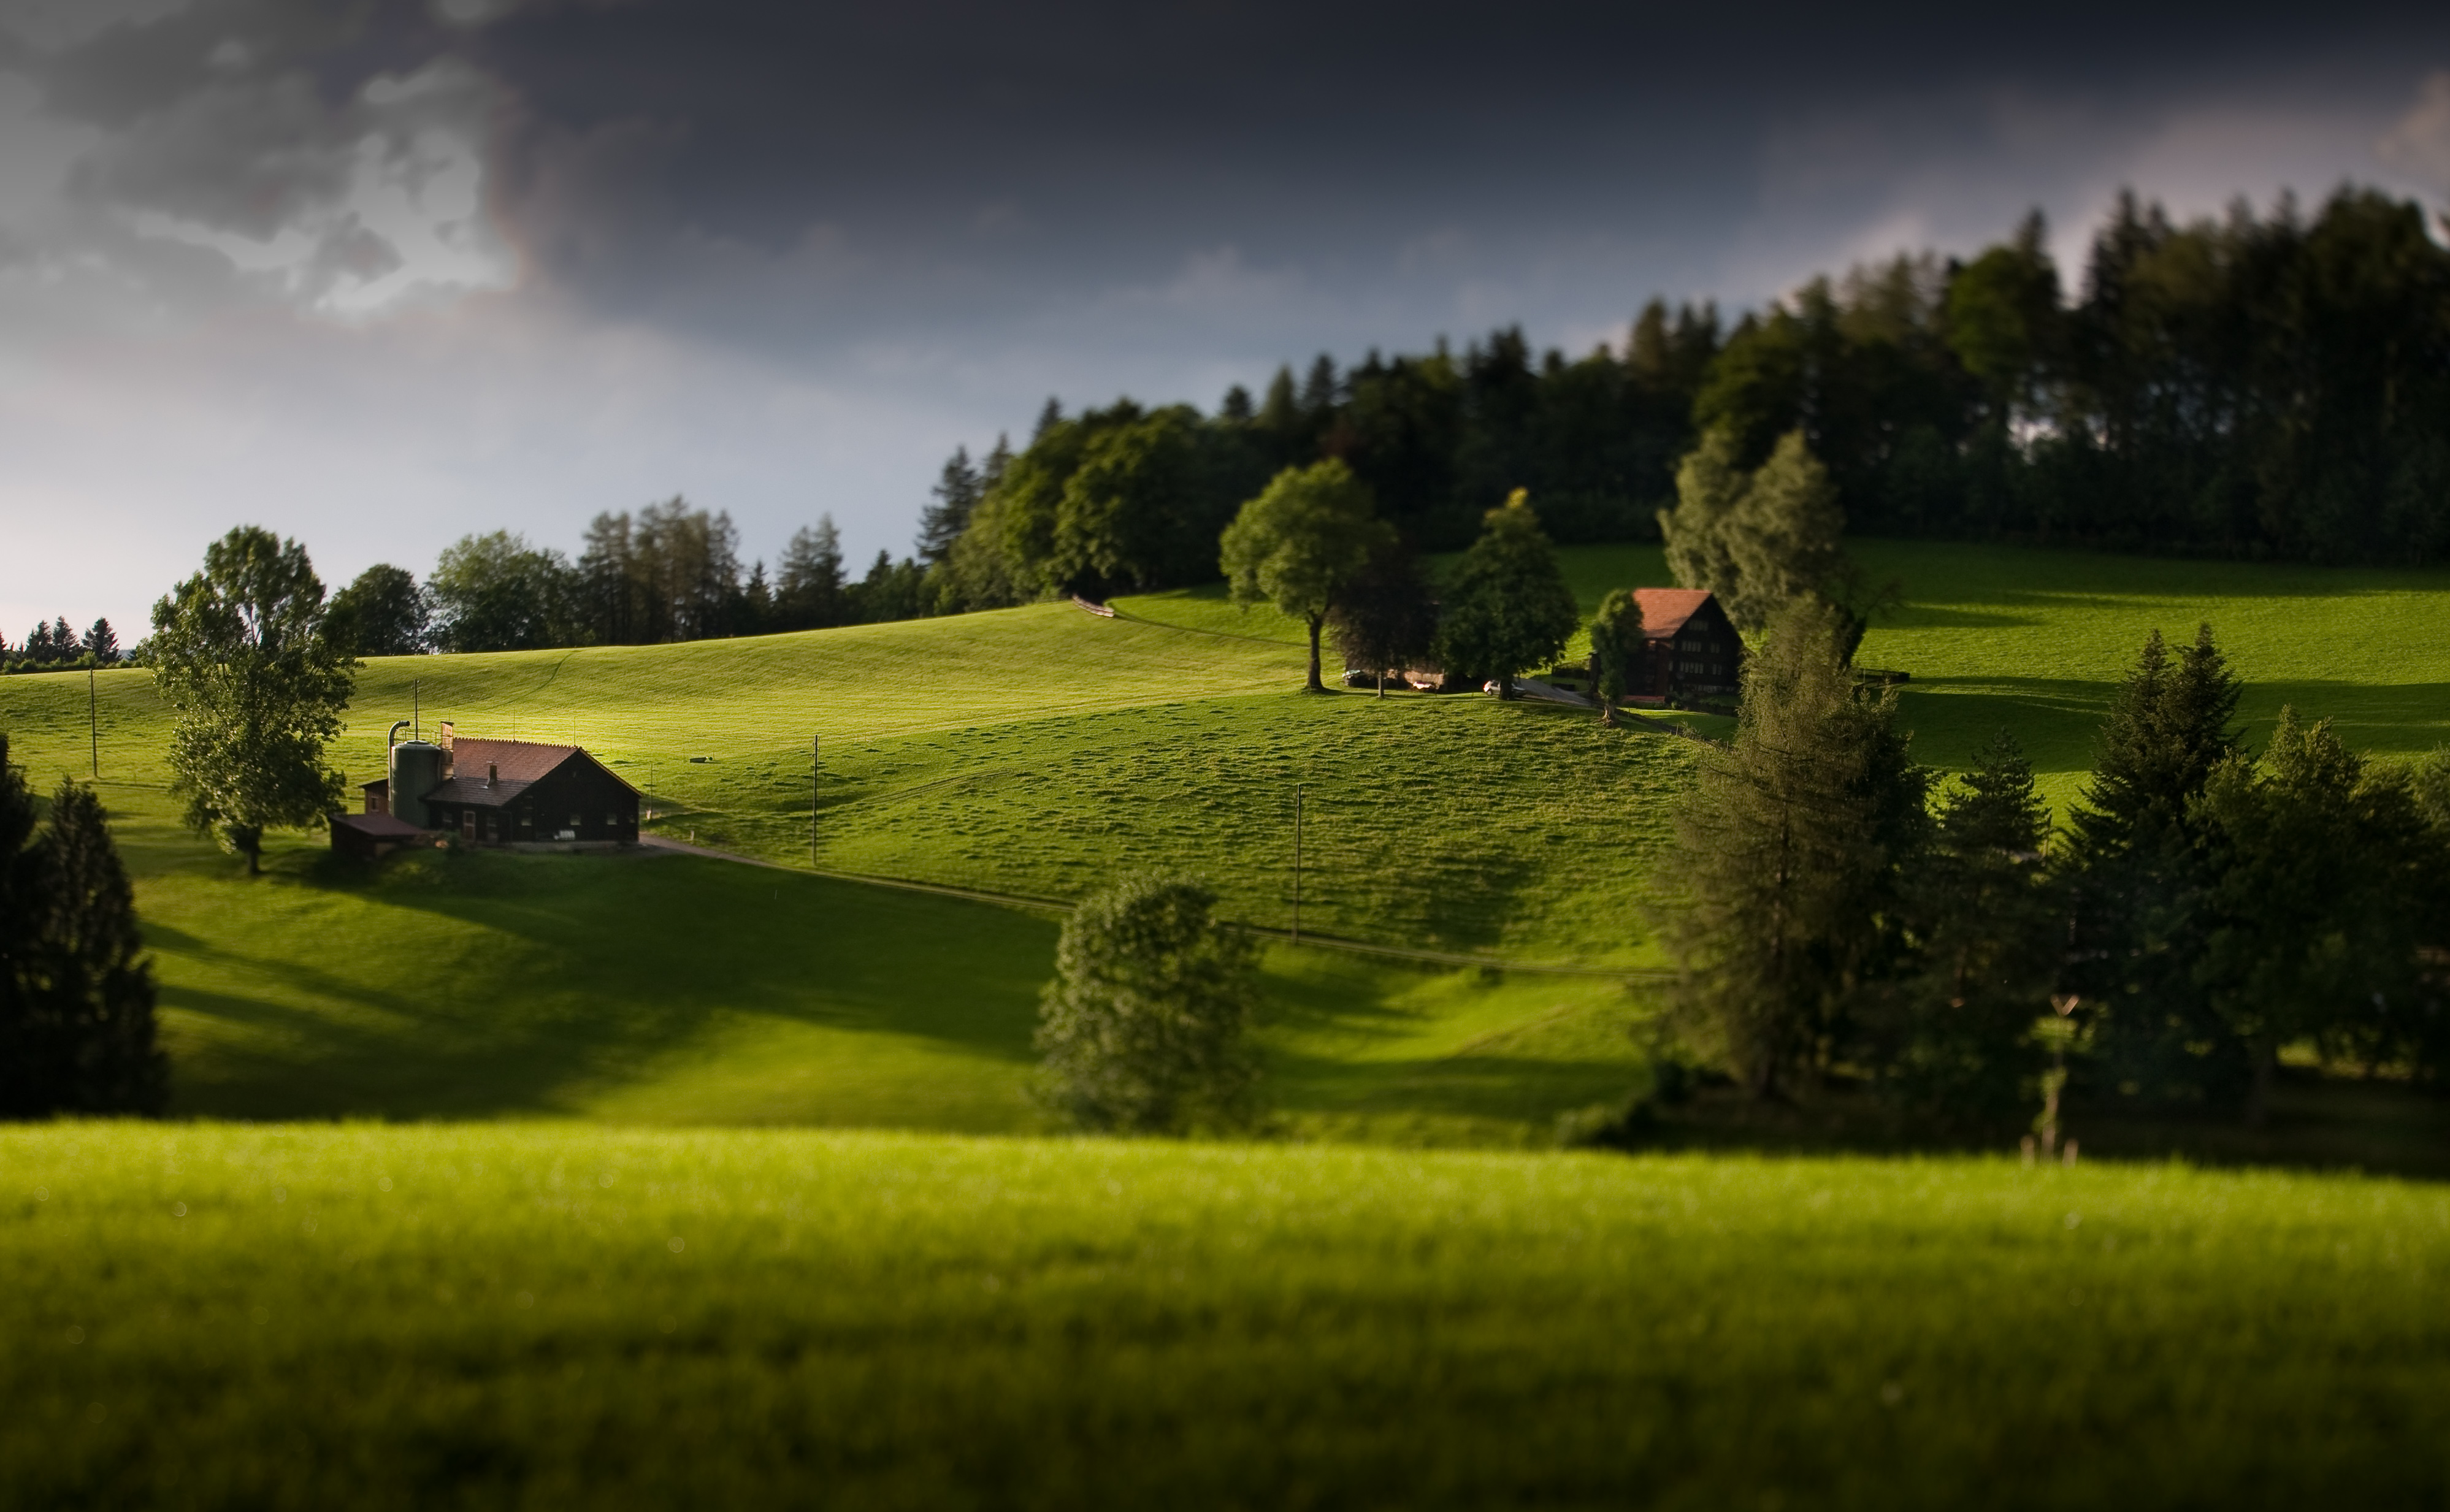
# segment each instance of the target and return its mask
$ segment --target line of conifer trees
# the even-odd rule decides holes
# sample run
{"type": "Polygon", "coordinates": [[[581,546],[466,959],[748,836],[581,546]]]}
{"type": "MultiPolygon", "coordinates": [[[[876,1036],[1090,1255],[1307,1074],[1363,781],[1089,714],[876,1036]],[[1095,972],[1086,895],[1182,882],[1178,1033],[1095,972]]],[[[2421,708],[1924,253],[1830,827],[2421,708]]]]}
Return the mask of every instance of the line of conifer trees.
{"type": "Polygon", "coordinates": [[[2063,830],[2054,833],[2027,761],[2004,730],[1962,775],[1937,789],[1896,725],[1895,692],[1851,669],[1849,616],[1819,594],[1803,594],[1779,610],[1749,667],[1734,742],[1704,756],[1696,791],[1681,812],[1669,937],[1685,971],[1676,993],[1685,1029],[1760,1097],[1779,1097],[1829,1077],[1859,1078],[1915,1121],[1974,1133],[2010,1128],[2040,1104],[2069,1098],[2226,1110],[2257,1124],[2267,1116],[2283,1051],[2310,1045],[2330,1064],[2399,1071],[2439,1087],[2450,1065],[2450,749],[2411,764],[2360,758],[2328,726],[2285,709],[2258,753],[2234,725],[2241,688],[2207,628],[2176,649],[2154,632],[2114,699],[2099,737],[2096,769],[2063,830]]]}
{"type": "Polygon", "coordinates": [[[1511,490],[1528,489],[1551,535],[1564,543],[1656,538],[1657,513],[1672,501],[1679,460],[1715,436],[1731,468],[1759,469],[1792,432],[1826,465],[1842,513],[1857,533],[2014,540],[2308,561],[2428,563],[2450,555],[2450,258],[2416,204],[2345,186],[2308,220],[2292,201],[2183,224],[2128,194],[2115,204],[2071,297],[2037,215],[1971,261],[1915,254],[1813,281],[1727,328],[1714,307],[1647,305],[1622,341],[1578,358],[1532,351],[1518,329],[1420,356],[1369,357],[1348,371],[1322,355],[1301,378],[1282,368],[1259,398],[1236,387],[1214,415],[1129,401],[1068,415],[1050,400],[1026,449],[978,469],[957,455],[925,533],[926,605],[938,612],[1208,580],[1208,547],[1242,502],[1284,468],[1343,460],[1415,551],[1459,550],[1511,490]]]}
{"type": "Polygon", "coordinates": [[[113,666],[123,659],[117,634],[107,618],[99,618],[81,636],[63,614],[48,624],[38,622],[22,642],[13,647],[0,637],[0,673],[70,670],[113,666]]]}

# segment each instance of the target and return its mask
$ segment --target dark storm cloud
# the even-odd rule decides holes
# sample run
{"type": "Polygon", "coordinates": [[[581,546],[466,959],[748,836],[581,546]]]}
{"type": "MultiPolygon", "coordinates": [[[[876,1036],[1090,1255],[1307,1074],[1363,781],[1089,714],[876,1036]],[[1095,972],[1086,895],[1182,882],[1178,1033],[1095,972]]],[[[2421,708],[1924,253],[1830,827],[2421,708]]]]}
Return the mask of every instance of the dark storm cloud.
{"type": "MultiPolygon", "coordinates": [[[[164,544],[101,609],[135,616],[202,542],[243,514],[306,534],[341,575],[380,555],[419,567],[460,531],[508,526],[567,547],[588,514],[681,492],[739,517],[754,554],[828,509],[858,554],[902,545],[943,453],[1025,425],[1046,395],[1200,401],[1325,348],[1348,359],[1521,321],[1538,343],[1608,339],[1652,292],[1757,304],[1814,271],[1920,245],[1964,253],[2043,204],[2069,257],[2122,182],[2202,214],[2236,194],[2318,196],[2351,175],[2413,194],[2450,190],[2450,6],[2252,4],[2218,8],[1749,5],[974,4],[788,5],[753,0],[0,0],[0,510],[34,523],[20,560],[66,560],[94,519],[164,544]]],[[[0,562],[0,626],[70,606],[44,604],[0,562]]]]}

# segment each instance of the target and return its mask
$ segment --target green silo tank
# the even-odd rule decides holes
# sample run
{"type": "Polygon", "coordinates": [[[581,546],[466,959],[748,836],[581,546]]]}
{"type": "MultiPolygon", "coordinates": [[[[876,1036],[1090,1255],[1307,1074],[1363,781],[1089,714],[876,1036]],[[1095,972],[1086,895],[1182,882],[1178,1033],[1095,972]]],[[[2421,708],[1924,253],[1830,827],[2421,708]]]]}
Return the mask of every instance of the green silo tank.
{"type": "Polygon", "coordinates": [[[393,745],[388,753],[387,770],[392,816],[424,829],[435,827],[423,799],[442,782],[444,753],[438,746],[415,740],[393,745]]]}

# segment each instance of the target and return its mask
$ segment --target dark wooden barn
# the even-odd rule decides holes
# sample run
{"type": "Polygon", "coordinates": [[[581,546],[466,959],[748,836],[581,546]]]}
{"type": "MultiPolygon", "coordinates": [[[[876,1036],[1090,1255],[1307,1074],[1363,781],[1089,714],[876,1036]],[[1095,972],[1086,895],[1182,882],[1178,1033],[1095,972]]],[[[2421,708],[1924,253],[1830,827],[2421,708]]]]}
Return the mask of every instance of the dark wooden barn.
{"type": "MultiPolygon", "coordinates": [[[[480,845],[535,843],[634,843],[638,838],[640,793],[579,746],[445,736],[443,781],[422,796],[430,828],[480,845]]],[[[366,815],[389,815],[393,805],[387,779],[363,785],[366,815]]]]}
{"type": "Polygon", "coordinates": [[[1633,591],[1642,611],[1648,649],[1645,664],[1628,690],[1627,703],[1731,703],[1738,694],[1745,649],[1739,635],[1713,593],[1705,590],[1645,588],[1633,591]]]}

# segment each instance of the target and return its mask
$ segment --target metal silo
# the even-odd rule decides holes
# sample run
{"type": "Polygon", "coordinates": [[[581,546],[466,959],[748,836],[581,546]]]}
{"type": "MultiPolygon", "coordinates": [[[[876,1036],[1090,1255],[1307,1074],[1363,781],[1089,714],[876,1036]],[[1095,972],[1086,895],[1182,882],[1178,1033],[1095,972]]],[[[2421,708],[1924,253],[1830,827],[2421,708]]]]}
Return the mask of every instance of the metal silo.
{"type": "Polygon", "coordinates": [[[421,828],[433,827],[423,798],[441,784],[444,754],[438,746],[419,741],[409,741],[391,746],[388,755],[387,770],[392,816],[421,828]]]}

